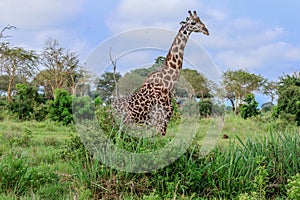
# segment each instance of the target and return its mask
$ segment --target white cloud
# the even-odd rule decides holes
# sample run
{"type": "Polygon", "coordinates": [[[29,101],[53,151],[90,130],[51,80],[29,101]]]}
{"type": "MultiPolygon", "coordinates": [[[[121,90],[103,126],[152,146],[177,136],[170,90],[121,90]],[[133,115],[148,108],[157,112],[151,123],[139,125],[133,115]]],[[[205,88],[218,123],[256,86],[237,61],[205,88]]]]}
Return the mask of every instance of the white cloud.
{"type": "Polygon", "coordinates": [[[181,20],[184,20],[187,15],[187,11],[190,10],[196,9],[201,17],[201,6],[197,0],[172,0],[174,1],[166,0],[121,0],[120,4],[117,7],[111,14],[106,21],[106,24],[112,33],[120,32],[126,30],[139,27],[152,26],[159,26],[167,28],[177,29],[181,20]]]}
{"type": "MultiPolygon", "coordinates": [[[[250,16],[237,17],[231,16],[230,10],[222,9],[222,6],[210,6],[202,2],[201,4],[195,0],[189,0],[185,1],[177,0],[172,1],[166,0],[121,0],[120,3],[107,19],[106,24],[109,30],[113,33],[125,31],[130,29],[153,26],[177,30],[179,27],[179,22],[187,16],[187,10],[197,9],[199,15],[203,20],[210,32],[210,36],[205,37],[201,34],[193,34],[192,37],[194,39],[206,48],[214,61],[222,68],[246,68],[260,71],[269,70],[270,66],[278,67],[278,69],[285,64],[300,60],[300,48],[296,44],[292,45],[284,42],[289,33],[283,26],[269,24],[263,21],[259,21],[254,19],[250,16]]],[[[164,39],[157,35],[157,41],[164,39]]]]}
{"type": "Polygon", "coordinates": [[[85,0],[75,0],[77,1],[69,0],[27,0],[24,2],[17,0],[0,0],[0,24],[9,24],[17,26],[19,28],[37,28],[46,27],[53,24],[62,22],[66,19],[71,17],[79,11],[85,0]]]}
{"type": "Polygon", "coordinates": [[[224,12],[215,8],[209,8],[205,13],[213,19],[218,21],[222,21],[228,18],[228,15],[224,12]]]}
{"type": "Polygon", "coordinates": [[[221,51],[216,54],[215,58],[218,62],[227,67],[234,68],[262,69],[266,69],[269,70],[272,66],[274,71],[276,68],[283,67],[280,65],[286,65],[286,63],[300,62],[300,47],[294,47],[286,43],[282,42],[275,42],[268,44],[262,45],[255,48],[246,48],[236,49],[225,51],[221,51]]]}

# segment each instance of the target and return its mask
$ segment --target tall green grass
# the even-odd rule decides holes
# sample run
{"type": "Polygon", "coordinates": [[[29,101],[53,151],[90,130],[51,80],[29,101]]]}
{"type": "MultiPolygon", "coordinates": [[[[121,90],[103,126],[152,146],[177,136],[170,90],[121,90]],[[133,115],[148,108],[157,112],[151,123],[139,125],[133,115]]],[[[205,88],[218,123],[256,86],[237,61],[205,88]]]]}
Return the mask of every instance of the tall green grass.
{"type": "MultiPolygon", "coordinates": [[[[222,134],[227,134],[230,139],[217,138],[218,142],[217,147],[204,157],[199,156],[203,138],[212,119],[204,119],[200,121],[199,129],[194,141],[188,150],[174,162],[164,168],[148,173],[132,173],[116,170],[108,167],[87,150],[72,127],[66,127],[50,122],[25,122],[21,123],[9,121],[0,122],[1,129],[0,134],[0,198],[5,199],[130,199],[274,199],[298,197],[296,192],[300,190],[299,172],[300,168],[300,151],[299,128],[295,128],[275,130],[270,124],[259,123],[254,119],[245,120],[230,115],[225,117],[225,124],[222,134]]],[[[174,136],[165,137],[161,140],[136,139],[129,136],[120,134],[117,131],[108,135],[119,147],[135,152],[143,152],[158,149],[164,146],[174,136]]]]}
{"type": "Polygon", "coordinates": [[[119,185],[115,185],[113,190],[118,192],[114,193],[114,198],[125,197],[121,195],[129,194],[136,198],[146,198],[163,199],[184,198],[188,197],[193,199],[202,198],[222,198],[229,199],[241,197],[246,197],[260,199],[268,199],[278,197],[286,198],[286,188],[287,180],[299,172],[300,162],[298,158],[300,154],[300,149],[298,148],[300,144],[298,132],[273,132],[261,137],[247,137],[242,139],[238,137],[227,144],[219,146],[205,157],[199,157],[196,146],[191,146],[189,150],[172,164],[162,169],[150,173],[142,174],[133,174],[125,172],[119,172],[103,165],[99,165],[99,160],[86,158],[84,162],[87,166],[80,162],[75,163],[72,167],[75,167],[78,174],[76,178],[79,182],[83,182],[85,186],[95,192],[94,195],[98,196],[110,194],[112,189],[106,190],[107,182],[117,179],[123,187],[119,185]],[[133,184],[138,188],[142,181],[143,189],[133,189],[127,185],[133,184]],[[87,183],[102,183],[98,184],[90,185],[87,183]],[[96,186],[100,190],[94,190],[96,186]]]}

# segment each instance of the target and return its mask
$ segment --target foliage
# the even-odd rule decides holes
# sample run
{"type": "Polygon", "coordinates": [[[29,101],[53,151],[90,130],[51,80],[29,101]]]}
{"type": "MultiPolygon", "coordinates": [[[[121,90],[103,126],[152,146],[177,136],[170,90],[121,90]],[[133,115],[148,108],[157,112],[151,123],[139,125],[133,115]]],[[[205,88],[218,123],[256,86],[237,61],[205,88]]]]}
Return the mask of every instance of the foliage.
{"type": "Polygon", "coordinates": [[[118,84],[120,93],[122,96],[126,96],[131,94],[141,87],[146,77],[152,72],[163,66],[165,59],[166,58],[162,56],[158,56],[155,60],[155,62],[151,67],[147,68],[140,68],[132,70],[126,73],[125,74],[123,77],[117,77],[120,78],[118,84]]]}
{"type": "Polygon", "coordinates": [[[287,189],[287,193],[288,199],[300,199],[300,175],[298,172],[297,174],[293,176],[288,179],[287,189]]]}
{"type": "Polygon", "coordinates": [[[37,103],[38,99],[37,87],[31,86],[24,84],[17,84],[16,87],[17,91],[17,95],[16,96],[10,104],[10,109],[12,112],[17,114],[19,119],[22,120],[26,120],[34,117],[32,117],[34,114],[34,109],[37,103]]]}
{"type": "Polygon", "coordinates": [[[49,101],[49,117],[54,121],[62,122],[63,124],[67,125],[73,122],[72,109],[72,97],[66,90],[62,89],[56,89],[55,92],[54,100],[49,101]]]}
{"type": "Polygon", "coordinates": [[[9,112],[7,108],[8,108],[8,102],[5,100],[1,100],[0,98],[0,121],[3,121],[7,116],[8,112],[9,112]]]}
{"type": "Polygon", "coordinates": [[[20,146],[27,147],[31,146],[33,137],[32,134],[31,130],[27,128],[26,130],[21,133],[9,133],[2,135],[1,139],[5,140],[10,146],[20,146]]]}
{"type": "Polygon", "coordinates": [[[209,99],[204,99],[200,101],[199,104],[199,112],[201,117],[207,117],[211,115],[212,114],[212,110],[213,104],[211,100],[209,99]]]}
{"type": "Polygon", "coordinates": [[[43,67],[43,68],[36,77],[35,80],[36,84],[44,87],[45,93],[50,97],[54,97],[55,89],[64,89],[69,92],[73,92],[76,85],[76,80],[84,75],[82,75],[83,72],[80,67],[79,62],[79,56],[75,53],[60,47],[58,41],[54,39],[50,39],[46,41],[46,45],[40,56],[40,61],[43,67]]]}
{"type": "Polygon", "coordinates": [[[280,77],[280,79],[278,83],[278,102],[273,114],[274,114],[275,117],[280,117],[287,118],[292,121],[289,122],[296,122],[299,126],[300,124],[300,72],[299,72],[292,75],[287,75],[280,77]]]}
{"type": "Polygon", "coordinates": [[[181,115],[179,110],[179,106],[176,100],[174,99],[172,99],[171,103],[173,112],[171,118],[169,122],[169,126],[179,125],[177,124],[179,124],[181,119],[181,115]]]}
{"type": "Polygon", "coordinates": [[[33,168],[29,166],[29,161],[24,158],[14,158],[10,155],[3,158],[5,159],[0,160],[0,193],[5,192],[12,191],[17,195],[21,195],[31,190],[36,191],[40,187],[46,184],[55,183],[59,177],[52,172],[48,170],[50,169],[46,169],[40,170],[42,169],[33,168]]]}
{"type": "Polygon", "coordinates": [[[264,85],[266,81],[261,75],[257,75],[246,71],[241,69],[233,71],[229,70],[225,71],[222,76],[222,83],[225,89],[226,93],[225,97],[231,101],[232,107],[236,113],[239,113],[240,105],[243,99],[245,99],[247,94],[260,90],[264,85]]]}
{"type": "Polygon", "coordinates": [[[89,96],[85,96],[83,97],[73,97],[73,114],[75,119],[80,121],[83,120],[89,120],[94,118],[94,115],[95,109],[89,96]]]}
{"type": "Polygon", "coordinates": [[[207,78],[196,70],[187,69],[183,69],[181,73],[181,74],[190,85],[191,85],[192,89],[191,94],[190,92],[189,97],[191,100],[195,98],[199,98],[204,99],[202,98],[207,98],[211,97],[212,93],[211,95],[210,83],[207,78]]]}
{"type": "Polygon", "coordinates": [[[241,110],[240,113],[243,118],[246,119],[250,117],[255,116],[259,114],[260,114],[260,112],[258,108],[258,103],[255,99],[255,98],[254,94],[251,93],[247,95],[244,101],[245,101],[246,104],[242,104],[240,110],[241,110]]]}
{"type": "Polygon", "coordinates": [[[277,83],[273,81],[266,81],[266,82],[263,87],[262,92],[263,94],[271,97],[271,102],[272,104],[274,100],[277,92],[277,83]]]}
{"type": "Polygon", "coordinates": [[[35,52],[30,50],[26,50],[20,47],[11,47],[6,43],[1,43],[0,50],[0,72],[1,72],[8,76],[7,95],[8,101],[12,100],[11,99],[11,95],[14,81],[17,76],[20,76],[20,79],[25,79],[33,76],[35,71],[35,67],[37,63],[37,58],[38,58],[35,52]]]}
{"type": "MultiPolygon", "coordinates": [[[[113,95],[114,97],[115,95],[113,92],[115,88],[114,76],[112,72],[107,72],[103,74],[98,78],[96,79],[95,83],[96,87],[95,96],[100,96],[102,100],[109,103],[113,95]]],[[[120,78],[121,76],[118,72],[116,75],[117,82],[120,78]]]]}
{"type": "MultiPolygon", "coordinates": [[[[289,190],[297,191],[297,183],[293,182],[289,183],[288,180],[296,180],[295,176],[299,171],[300,162],[299,158],[299,128],[292,131],[276,131],[272,128],[271,133],[266,132],[268,124],[252,118],[246,121],[233,115],[227,116],[223,131],[230,136],[228,140],[219,139],[217,148],[204,156],[197,150],[201,148],[203,133],[211,123],[210,118],[201,119],[198,135],[193,143],[187,151],[173,163],[163,168],[152,172],[135,174],[115,170],[105,165],[86,150],[80,138],[71,125],[67,127],[52,121],[36,122],[32,121],[18,122],[8,121],[0,122],[0,156],[0,199],[7,199],[134,199],[239,199],[268,199],[285,198],[289,190]],[[30,135],[30,146],[15,142],[10,145],[10,136],[30,135]],[[48,140],[51,137],[56,139],[55,145],[49,145],[48,140]],[[239,135],[237,139],[233,134],[239,135]]],[[[124,149],[137,153],[147,153],[149,149],[141,147],[153,140],[151,144],[154,150],[162,148],[173,139],[169,135],[150,139],[144,138],[137,139],[124,134],[111,134],[110,139],[124,149]]],[[[101,106],[106,112],[110,114],[110,107],[101,106]]],[[[295,199],[292,195],[289,199],[295,199]]]]}
{"type": "Polygon", "coordinates": [[[113,132],[117,131],[118,127],[115,127],[116,123],[114,116],[111,111],[111,109],[112,109],[110,105],[107,106],[99,105],[96,108],[96,113],[97,119],[101,128],[104,132],[105,133],[109,135],[113,132]]]}
{"type": "Polygon", "coordinates": [[[98,97],[95,98],[94,101],[96,107],[99,106],[103,105],[103,103],[104,103],[102,99],[98,96],[98,97]]]}
{"type": "Polygon", "coordinates": [[[127,71],[123,77],[119,79],[119,91],[120,95],[125,96],[127,96],[133,93],[138,89],[140,88],[143,83],[145,79],[145,77],[140,76],[136,71],[136,70],[128,72],[127,71]]]}
{"type": "Polygon", "coordinates": [[[155,60],[155,62],[151,67],[147,68],[141,68],[133,70],[132,73],[136,74],[141,77],[144,78],[145,78],[152,72],[153,72],[158,69],[163,67],[165,61],[165,57],[162,56],[158,56],[155,60]]]}
{"type": "Polygon", "coordinates": [[[267,103],[263,103],[261,107],[262,112],[267,112],[272,111],[274,104],[271,102],[265,102],[267,103]]]}

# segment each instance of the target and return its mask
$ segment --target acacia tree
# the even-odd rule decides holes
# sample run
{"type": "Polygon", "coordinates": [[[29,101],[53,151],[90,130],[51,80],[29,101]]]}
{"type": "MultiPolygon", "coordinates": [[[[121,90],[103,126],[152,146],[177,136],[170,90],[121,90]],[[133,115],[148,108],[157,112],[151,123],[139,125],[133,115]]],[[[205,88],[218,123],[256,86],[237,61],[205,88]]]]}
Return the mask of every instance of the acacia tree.
{"type": "Polygon", "coordinates": [[[7,97],[8,101],[11,101],[12,86],[16,77],[20,77],[24,79],[28,79],[34,75],[38,58],[35,52],[33,51],[26,50],[20,47],[10,47],[8,43],[1,43],[0,50],[0,71],[8,77],[7,92],[7,97]]]}
{"type": "Polygon", "coordinates": [[[271,98],[271,102],[272,104],[274,100],[277,92],[277,83],[273,81],[267,81],[264,86],[262,90],[263,94],[270,97],[271,98]]]}
{"type": "MultiPolygon", "coordinates": [[[[200,73],[196,70],[188,69],[183,69],[181,73],[181,77],[182,76],[186,79],[184,80],[190,84],[190,87],[188,88],[189,94],[189,99],[191,100],[196,97],[202,99],[211,97],[211,88],[210,88],[212,84],[204,75],[200,73]]],[[[181,85],[180,81],[179,83],[179,87],[181,85]]]]}
{"type": "Polygon", "coordinates": [[[36,77],[36,81],[47,90],[50,94],[47,94],[51,97],[54,97],[54,93],[55,89],[65,89],[70,92],[74,91],[74,88],[76,88],[76,80],[79,76],[81,68],[80,68],[78,55],[63,48],[59,46],[59,43],[54,39],[50,39],[46,41],[46,46],[41,55],[41,64],[45,69],[40,71],[39,76],[36,77]]]}
{"type": "Polygon", "coordinates": [[[253,74],[241,69],[234,71],[230,70],[225,71],[222,76],[222,83],[226,92],[225,97],[231,102],[233,110],[234,111],[238,114],[240,109],[240,105],[245,98],[247,94],[251,93],[255,91],[259,91],[264,85],[266,81],[267,80],[260,75],[253,74]]]}

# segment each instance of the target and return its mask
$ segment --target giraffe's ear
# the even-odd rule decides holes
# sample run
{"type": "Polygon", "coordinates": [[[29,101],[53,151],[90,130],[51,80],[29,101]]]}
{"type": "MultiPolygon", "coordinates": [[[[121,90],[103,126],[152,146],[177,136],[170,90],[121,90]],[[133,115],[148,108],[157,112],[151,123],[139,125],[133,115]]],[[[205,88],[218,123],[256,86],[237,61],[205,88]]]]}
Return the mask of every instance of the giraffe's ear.
{"type": "Polygon", "coordinates": [[[181,25],[184,25],[188,22],[183,21],[180,22],[181,25]]]}

